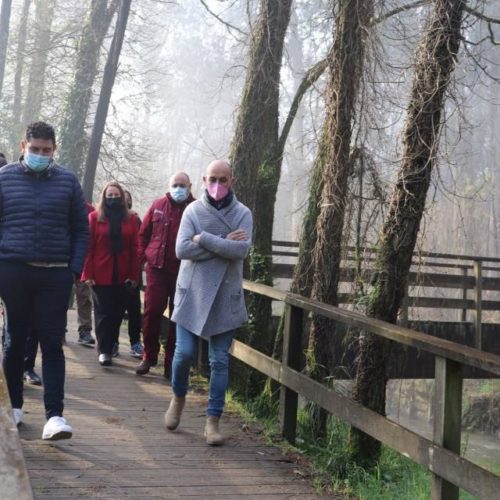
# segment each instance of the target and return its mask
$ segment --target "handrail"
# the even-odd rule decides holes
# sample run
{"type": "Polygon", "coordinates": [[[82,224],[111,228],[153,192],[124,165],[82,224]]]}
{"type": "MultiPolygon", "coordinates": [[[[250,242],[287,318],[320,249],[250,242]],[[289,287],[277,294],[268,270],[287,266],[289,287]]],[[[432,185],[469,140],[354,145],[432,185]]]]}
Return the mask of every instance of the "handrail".
{"type": "Polygon", "coordinates": [[[282,435],[291,442],[295,441],[297,418],[298,396],[314,402],[329,412],[427,468],[433,473],[432,499],[458,499],[458,486],[483,499],[496,499],[500,490],[500,477],[471,462],[460,456],[460,427],[462,400],[463,365],[471,366],[500,375],[500,356],[478,350],[382,321],[257,283],[244,281],[244,289],[285,303],[285,322],[281,363],[238,341],[234,341],[230,351],[233,356],[281,384],[280,401],[280,419],[282,435]],[[434,436],[432,441],[417,434],[300,373],[301,340],[304,311],[312,312],[396,342],[435,354],[434,425],[434,436]]]}
{"type": "MultiPolygon", "coordinates": [[[[485,262],[495,262],[500,263],[500,257],[475,256],[433,252],[424,251],[420,251],[414,254],[414,256],[418,256],[454,260],[467,260],[485,262]]],[[[300,244],[297,242],[293,242],[277,240],[272,241],[273,246],[283,247],[298,248],[300,244]]],[[[362,247],[361,250],[376,254],[377,250],[375,247],[362,247]]],[[[354,251],[356,247],[350,246],[343,248],[349,251],[354,251]]]]}
{"type": "Polygon", "coordinates": [[[326,304],[291,293],[281,291],[269,286],[244,280],[244,289],[300,308],[340,322],[349,326],[370,332],[393,341],[427,351],[433,354],[473,367],[485,370],[500,375],[500,356],[486,352],[413,330],[372,318],[356,312],[326,304]]]}
{"type": "Polygon", "coordinates": [[[3,371],[0,366],[0,493],[1,498],[21,500],[33,500],[33,495],[24,459],[19,436],[12,417],[12,410],[3,371]]]}

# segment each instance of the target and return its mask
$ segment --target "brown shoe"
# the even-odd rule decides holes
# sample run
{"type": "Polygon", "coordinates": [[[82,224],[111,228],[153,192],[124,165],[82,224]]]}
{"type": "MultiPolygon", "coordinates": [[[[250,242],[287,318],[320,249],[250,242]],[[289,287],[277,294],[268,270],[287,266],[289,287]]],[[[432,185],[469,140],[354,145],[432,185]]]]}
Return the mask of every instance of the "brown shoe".
{"type": "Polygon", "coordinates": [[[144,359],[141,362],[137,367],[135,371],[137,375],[144,375],[150,372],[150,368],[155,365],[149,361],[144,359]]]}
{"type": "Polygon", "coordinates": [[[180,422],[181,415],[185,404],[186,396],[180,397],[174,395],[171,401],[168,409],[165,414],[164,418],[167,429],[171,430],[175,430],[178,426],[180,422]]]}
{"type": "Polygon", "coordinates": [[[207,418],[204,435],[205,435],[207,444],[214,446],[221,446],[224,442],[224,437],[220,434],[219,429],[219,425],[220,417],[212,416],[208,416],[207,418]]]}

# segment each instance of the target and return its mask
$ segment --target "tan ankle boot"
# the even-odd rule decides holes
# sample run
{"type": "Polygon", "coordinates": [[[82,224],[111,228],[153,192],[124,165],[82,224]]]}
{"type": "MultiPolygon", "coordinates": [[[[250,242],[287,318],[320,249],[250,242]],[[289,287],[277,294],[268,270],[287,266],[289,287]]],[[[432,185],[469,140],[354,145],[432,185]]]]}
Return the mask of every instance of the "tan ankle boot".
{"type": "Polygon", "coordinates": [[[205,432],[204,434],[206,438],[207,444],[216,446],[224,444],[224,437],[220,434],[219,429],[219,425],[220,417],[212,416],[208,416],[206,421],[205,432]]]}
{"type": "Polygon", "coordinates": [[[180,397],[174,395],[170,402],[169,407],[165,414],[165,424],[168,430],[175,430],[178,426],[180,422],[181,415],[185,404],[186,396],[180,397]]]}

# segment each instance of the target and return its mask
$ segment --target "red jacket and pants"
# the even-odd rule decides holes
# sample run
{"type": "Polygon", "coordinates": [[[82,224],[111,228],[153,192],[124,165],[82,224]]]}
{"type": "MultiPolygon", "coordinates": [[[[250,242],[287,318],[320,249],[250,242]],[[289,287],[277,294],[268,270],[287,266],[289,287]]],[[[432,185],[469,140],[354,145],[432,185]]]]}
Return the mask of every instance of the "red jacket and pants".
{"type": "MultiPolygon", "coordinates": [[[[157,364],[158,359],[160,330],[164,312],[168,304],[169,318],[172,315],[176,281],[180,263],[175,254],[175,243],[182,215],[187,205],[194,200],[191,193],[185,202],[175,203],[168,192],[164,197],[155,200],[144,217],[139,234],[139,248],[141,257],[146,263],[146,283],[144,301],[143,330],[144,353],[143,359],[148,361],[153,365],[157,364]]],[[[165,370],[170,372],[175,346],[175,324],[170,320],[167,342],[165,348],[165,370]]]]}
{"type": "Polygon", "coordinates": [[[138,284],[140,275],[140,262],[138,246],[138,238],[139,224],[137,216],[132,213],[121,223],[122,241],[122,250],[114,257],[111,251],[111,243],[109,235],[109,222],[106,218],[103,222],[98,221],[98,214],[96,210],[89,215],[90,242],[81,278],[82,281],[93,280],[96,284],[92,287],[97,298],[94,302],[94,310],[98,347],[99,353],[111,354],[113,346],[118,340],[120,327],[130,292],[125,284],[128,279],[138,284]],[[116,259],[116,275],[113,280],[114,259],[116,259]]]}

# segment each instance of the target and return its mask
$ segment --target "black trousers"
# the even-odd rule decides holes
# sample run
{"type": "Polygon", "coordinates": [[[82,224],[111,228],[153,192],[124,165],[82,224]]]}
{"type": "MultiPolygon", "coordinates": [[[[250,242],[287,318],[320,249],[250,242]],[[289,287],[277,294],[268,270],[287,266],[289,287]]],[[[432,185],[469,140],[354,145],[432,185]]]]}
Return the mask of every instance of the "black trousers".
{"type": "Polygon", "coordinates": [[[118,342],[119,333],[121,324],[129,297],[129,293],[124,285],[93,285],[94,297],[94,309],[95,329],[97,340],[98,353],[111,354],[114,343],[118,342]]]}
{"type": "Polygon", "coordinates": [[[127,299],[126,310],[128,317],[128,331],[130,343],[131,346],[141,340],[140,336],[142,325],[140,290],[139,287],[127,289],[128,296],[127,299]]]}

